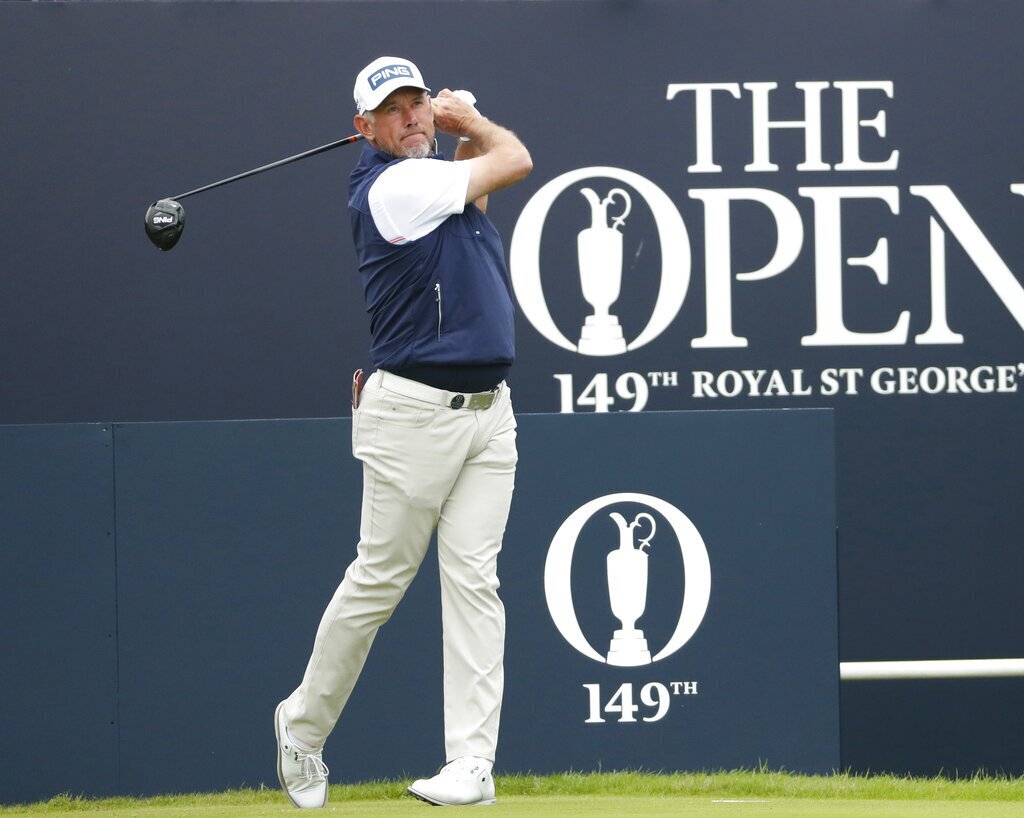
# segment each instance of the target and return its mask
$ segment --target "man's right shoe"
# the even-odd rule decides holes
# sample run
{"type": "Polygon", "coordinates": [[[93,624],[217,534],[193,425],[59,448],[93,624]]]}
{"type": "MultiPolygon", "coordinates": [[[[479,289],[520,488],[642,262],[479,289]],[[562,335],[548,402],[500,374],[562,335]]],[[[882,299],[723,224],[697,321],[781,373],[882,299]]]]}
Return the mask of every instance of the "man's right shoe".
{"type": "Polygon", "coordinates": [[[456,759],[442,768],[438,774],[429,779],[421,779],[414,782],[408,789],[408,793],[430,804],[444,806],[492,805],[496,802],[491,762],[485,759],[469,756],[456,759]]]}
{"type": "Polygon", "coordinates": [[[277,769],[279,782],[293,805],[299,808],[322,808],[327,804],[329,770],[322,760],[322,750],[311,752],[302,750],[295,745],[288,732],[283,713],[284,702],[280,702],[275,712],[275,730],[278,746],[277,769]]]}

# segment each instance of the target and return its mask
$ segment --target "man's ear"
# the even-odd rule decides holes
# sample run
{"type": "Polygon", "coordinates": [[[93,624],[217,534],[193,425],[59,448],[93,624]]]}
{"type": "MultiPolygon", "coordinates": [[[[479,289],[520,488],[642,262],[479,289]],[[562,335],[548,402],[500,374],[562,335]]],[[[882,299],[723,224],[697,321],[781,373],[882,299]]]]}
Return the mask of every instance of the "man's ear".
{"type": "Polygon", "coordinates": [[[372,124],[368,118],[361,114],[358,114],[354,116],[353,125],[358,132],[369,141],[372,141],[375,135],[372,124]]]}

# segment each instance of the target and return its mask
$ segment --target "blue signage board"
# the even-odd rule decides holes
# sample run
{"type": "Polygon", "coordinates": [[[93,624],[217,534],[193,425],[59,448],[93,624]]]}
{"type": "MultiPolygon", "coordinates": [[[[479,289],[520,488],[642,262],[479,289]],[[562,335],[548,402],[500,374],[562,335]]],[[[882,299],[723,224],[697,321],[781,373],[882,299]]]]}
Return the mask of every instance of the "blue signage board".
{"type": "Polygon", "coordinates": [[[831,411],[815,410],[658,413],[577,417],[569,424],[554,416],[528,416],[521,423],[517,492],[500,565],[508,616],[507,692],[501,754],[503,764],[518,770],[607,769],[733,769],[759,766],[823,773],[839,768],[838,678],[833,420],[831,411]]]}
{"type": "MultiPolygon", "coordinates": [[[[693,770],[769,766],[804,772],[826,772],[839,767],[839,729],[833,416],[829,409],[722,412],[665,412],[595,416],[520,415],[517,488],[498,568],[507,616],[504,707],[496,768],[499,773],[611,769],[693,770]]],[[[0,427],[9,498],[37,485],[32,502],[4,505],[10,609],[24,637],[7,645],[12,666],[32,666],[32,675],[4,674],[0,694],[37,705],[5,713],[6,730],[69,747],[107,746],[99,776],[95,753],[57,753],[44,779],[9,765],[0,782],[4,800],[42,800],[70,787],[92,795],[161,793],[275,784],[272,712],[300,681],[321,613],[355,553],[362,483],[361,466],[349,453],[350,419],[0,427]],[[90,530],[93,545],[75,559],[50,560],[35,545],[75,544],[67,525],[90,530]],[[69,660],[91,696],[66,698],[59,720],[38,717],[54,709],[69,660]],[[62,600],[94,599],[84,610],[53,607],[62,600]]],[[[443,761],[441,626],[436,558],[428,557],[395,614],[378,635],[363,674],[324,751],[335,782],[423,775],[443,761]]]]}

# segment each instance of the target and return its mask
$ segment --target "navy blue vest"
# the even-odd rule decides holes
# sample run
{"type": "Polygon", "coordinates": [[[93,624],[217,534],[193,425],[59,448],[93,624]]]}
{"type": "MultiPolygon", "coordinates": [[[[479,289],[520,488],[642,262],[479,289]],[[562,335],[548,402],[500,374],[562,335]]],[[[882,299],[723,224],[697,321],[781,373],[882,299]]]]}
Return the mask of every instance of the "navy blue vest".
{"type": "Polygon", "coordinates": [[[383,239],[375,225],[368,202],[369,190],[379,175],[394,162],[403,161],[366,145],[350,178],[349,213],[370,322],[372,361],[376,368],[400,369],[412,366],[449,366],[512,363],[514,356],[514,314],[511,287],[499,234],[489,219],[474,204],[467,204],[463,213],[450,216],[438,228],[422,238],[397,246],[383,239]]]}

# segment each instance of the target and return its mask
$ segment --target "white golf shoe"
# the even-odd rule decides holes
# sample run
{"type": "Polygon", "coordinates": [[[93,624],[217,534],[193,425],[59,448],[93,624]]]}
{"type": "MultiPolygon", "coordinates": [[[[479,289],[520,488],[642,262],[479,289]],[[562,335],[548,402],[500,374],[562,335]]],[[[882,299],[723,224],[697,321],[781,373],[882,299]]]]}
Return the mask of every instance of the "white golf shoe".
{"type": "Polygon", "coordinates": [[[442,768],[438,774],[429,779],[421,779],[414,782],[407,790],[410,794],[430,804],[442,806],[459,806],[492,805],[496,802],[491,762],[482,758],[471,756],[466,756],[454,760],[442,768]]]}
{"type": "Polygon", "coordinates": [[[283,713],[284,702],[280,702],[275,712],[275,730],[278,746],[277,770],[280,783],[292,804],[300,809],[321,808],[326,806],[328,794],[328,769],[322,759],[322,751],[305,751],[297,747],[288,732],[283,713]]]}

